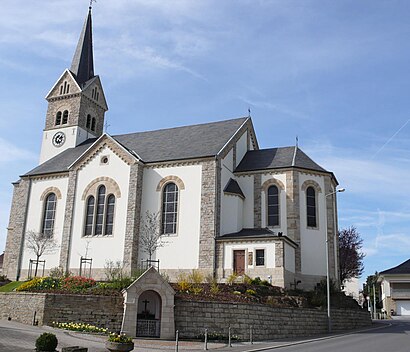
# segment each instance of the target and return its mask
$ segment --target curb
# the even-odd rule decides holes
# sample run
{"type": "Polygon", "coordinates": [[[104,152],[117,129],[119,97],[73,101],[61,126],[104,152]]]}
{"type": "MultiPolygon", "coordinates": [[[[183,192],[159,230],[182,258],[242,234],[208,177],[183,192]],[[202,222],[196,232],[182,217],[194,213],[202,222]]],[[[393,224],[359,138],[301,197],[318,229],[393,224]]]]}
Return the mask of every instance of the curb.
{"type": "Polygon", "coordinates": [[[326,336],[318,338],[310,339],[299,341],[284,343],[280,345],[262,347],[243,351],[241,352],[253,352],[264,351],[274,349],[278,349],[280,348],[294,346],[309,343],[341,337],[355,334],[367,331],[371,331],[386,328],[392,326],[392,325],[393,324],[389,323],[385,325],[369,328],[367,328],[355,331],[342,333],[329,336],[326,336]]]}

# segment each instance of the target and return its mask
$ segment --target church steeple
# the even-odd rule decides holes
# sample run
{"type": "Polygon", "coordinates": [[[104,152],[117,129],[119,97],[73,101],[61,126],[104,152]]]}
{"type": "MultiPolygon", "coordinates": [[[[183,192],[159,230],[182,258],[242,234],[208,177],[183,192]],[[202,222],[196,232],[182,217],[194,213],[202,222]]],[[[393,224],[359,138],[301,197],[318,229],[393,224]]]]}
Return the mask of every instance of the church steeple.
{"type": "Polygon", "coordinates": [[[91,6],[85,21],[77,46],[72,62],[70,70],[75,76],[76,80],[80,87],[88,80],[94,77],[93,51],[92,36],[92,25],[91,6]]]}

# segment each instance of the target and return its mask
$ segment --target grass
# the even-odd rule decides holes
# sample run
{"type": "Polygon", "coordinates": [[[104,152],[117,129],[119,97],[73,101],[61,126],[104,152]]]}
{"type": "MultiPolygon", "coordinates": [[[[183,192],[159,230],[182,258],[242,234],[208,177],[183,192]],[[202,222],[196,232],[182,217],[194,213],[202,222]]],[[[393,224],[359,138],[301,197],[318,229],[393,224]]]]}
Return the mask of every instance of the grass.
{"type": "Polygon", "coordinates": [[[24,283],[24,281],[13,281],[5,285],[0,287],[0,292],[11,292],[24,283]]]}

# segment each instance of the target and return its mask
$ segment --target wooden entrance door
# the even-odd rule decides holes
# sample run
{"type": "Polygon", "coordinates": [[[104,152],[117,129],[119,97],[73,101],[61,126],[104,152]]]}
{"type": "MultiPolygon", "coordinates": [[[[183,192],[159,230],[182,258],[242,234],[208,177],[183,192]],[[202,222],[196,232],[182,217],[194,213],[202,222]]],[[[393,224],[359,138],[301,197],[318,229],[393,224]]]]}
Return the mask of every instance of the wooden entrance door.
{"type": "Polygon", "coordinates": [[[235,250],[234,253],[234,272],[239,275],[243,275],[245,272],[245,250],[235,250]]]}

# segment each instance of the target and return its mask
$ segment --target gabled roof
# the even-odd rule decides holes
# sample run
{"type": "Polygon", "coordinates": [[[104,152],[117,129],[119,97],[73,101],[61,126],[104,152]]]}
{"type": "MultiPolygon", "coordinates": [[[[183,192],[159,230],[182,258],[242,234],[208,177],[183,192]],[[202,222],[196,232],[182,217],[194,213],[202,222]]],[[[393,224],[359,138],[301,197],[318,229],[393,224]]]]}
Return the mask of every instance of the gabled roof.
{"type": "Polygon", "coordinates": [[[226,193],[227,193],[239,196],[243,198],[245,198],[245,197],[239,185],[235,179],[230,178],[223,191],[226,193]]]}
{"type": "Polygon", "coordinates": [[[247,240],[252,241],[250,240],[265,239],[271,239],[275,238],[284,239],[290,242],[293,246],[299,246],[294,241],[287,236],[283,235],[279,232],[278,234],[268,228],[244,228],[238,232],[225,234],[218,237],[217,240],[247,240]]]}
{"type": "Polygon", "coordinates": [[[152,131],[112,136],[126,148],[134,151],[141,157],[142,161],[147,163],[180,160],[216,156],[225,144],[229,140],[248,118],[240,118],[203,124],[200,124],[152,131]]]}
{"type": "MultiPolygon", "coordinates": [[[[216,156],[221,149],[226,143],[248,119],[248,117],[240,118],[203,124],[194,125],[153,131],[143,132],[122,135],[110,136],[115,140],[133,155],[137,155],[145,163],[173,161],[216,156]]],[[[64,172],[68,171],[70,165],[78,159],[97,139],[91,139],[74,148],[68,149],[30,171],[22,176],[28,176],[52,173],[64,172]]]]}
{"type": "Polygon", "coordinates": [[[91,6],[90,8],[81,33],[72,62],[70,70],[74,75],[79,85],[82,86],[85,82],[94,77],[93,52],[92,39],[92,29],[91,6]]]}
{"type": "Polygon", "coordinates": [[[324,172],[328,172],[316,163],[310,158],[298,147],[293,146],[291,147],[283,147],[248,151],[240,163],[235,170],[235,172],[242,172],[281,168],[294,167],[324,172]]]}
{"type": "Polygon", "coordinates": [[[397,266],[386,270],[379,273],[380,275],[393,274],[410,274],[410,259],[406,261],[397,266]]]}

